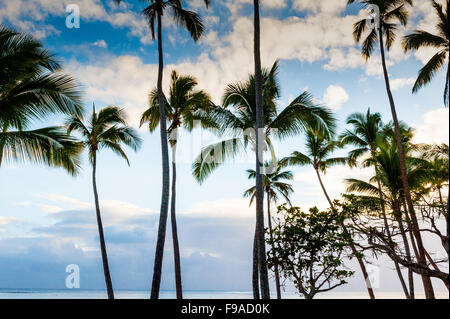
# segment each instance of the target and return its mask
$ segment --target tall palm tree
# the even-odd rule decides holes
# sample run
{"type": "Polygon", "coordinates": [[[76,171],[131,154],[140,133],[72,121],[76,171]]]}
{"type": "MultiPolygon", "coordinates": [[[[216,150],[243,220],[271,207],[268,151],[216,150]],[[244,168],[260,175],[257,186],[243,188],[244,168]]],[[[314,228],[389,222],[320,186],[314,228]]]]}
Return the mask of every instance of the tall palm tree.
{"type": "MultiPolygon", "coordinates": [[[[396,141],[398,149],[402,180],[405,193],[405,197],[414,228],[414,233],[417,238],[417,242],[420,255],[419,261],[422,265],[426,265],[425,252],[420,232],[416,214],[415,213],[407,178],[405,155],[401,140],[402,139],[394,99],[392,94],[386,62],[385,49],[389,50],[395,41],[398,24],[406,26],[408,19],[408,15],[407,6],[412,6],[412,0],[348,0],[348,5],[358,1],[365,7],[371,9],[377,7],[378,14],[375,18],[375,23],[367,18],[359,21],[354,24],[353,36],[357,42],[362,41],[362,56],[367,60],[370,58],[374,50],[376,42],[378,41],[381,57],[382,66],[386,89],[388,97],[394,125],[396,141]],[[368,35],[363,39],[364,34],[368,35]]],[[[434,292],[430,278],[422,276],[426,298],[434,298],[434,292]]]]}
{"type": "MultiPolygon", "coordinates": [[[[151,294],[150,299],[159,299],[162,268],[167,222],[169,201],[170,181],[170,174],[166,117],[164,105],[164,99],[162,86],[164,61],[163,60],[162,35],[162,18],[165,12],[170,10],[172,14],[174,21],[184,28],[189,32],[192,39],[197,42],[203,33],[204,27],[200,16],[195,12],[184,9],[183,0],[144,0],[150,3],[142,12],[148,21],[153,39],[157,38],[158,46],[158,76],[157,85],[158,99],[160,118],[160,131],[162,155],[162,192],[159,224],[156,248],[151,294]],[[155,37],[155,23],[157,27],[157,37],[155,37]]],[[[209,6],[211,0],[204,0],[205,6],[209,6]]],[[[114,0],[119,4],[122,0],[114,0]]]]}
{"type": "MultiPolygon", "coordinates": [[[[293,187],[288,183],[282,181],[285,180],[293,180],[293,176],[292,171],[282,170],[282,166],[278,165],[276,169],[271,173],[266,173],[264,176],[264,187],[267,198],[267,217],[269,229],[269,234],[272,242],[274,242],[274,238],[272,224],[272,219],[270,207],[270,204],[278,201],[278,196],[280,195],[290,204],[289,196],[293,193],[293,187]]],[[[281,299],[281,286],[278,265],[274,264],[275,281],[276,285],[277,299],[281,299]]],[[[250,197],[250,205],[252,204],[256,196],[256,186],[253,186],[244,193],[244,197],[250,197]]],[[[257,174],[255,170],[247,170],[249,179],[255,179],[257,174]]],[[[265,166],[267,170],[274,166],[272,163],[266,162],[265,166]]]]}
{"type": "MultiPolygon", "coordinates": [[[[219,125],[219,132],[223,135],[230,134],[229,138],[222,141],[205,147],[193,163],[193,175],[201,183],[216,169],[226,162],[234,158],[240,153],[246,151],[250,148],[256,153],[255,137],[256,133],[255,127],[256,119],[255,87],[256,83],[255,75],[251,75],[247,81],[230,84],[226,88],[221,107],[214,108],[210,113],[210,117],[219,125]]],[[[277,163],[271,138],[275,137],[279,139],[296,135],[312,127],[327,135],[333,134],[335,127],[335,119],[331,111],[325,107],[315,105],[312,97],[308,92],[304,92],[292,101],[287,107],[280,111],[276,103],[279,96],[280,87],[277,79],[278,63],[276,61],[270,70],[262,69],[263,97],[263,134],[265,138],[263,146],[272,153],[272,162],[277,163]]],[[[257,240],[254,245],[260,246],[260,229],[257,224],[256,229],[257,240]]],[[[267,263],[259,261],[260,271],[267,270],[267,263]]],[[[265,250],[265,242],[262,249],[258,249],[259,259],[267,257],[261,255],[260,250],[265,250]]],[[[264,234],[264,219],[261,230],[264,234]]],[[[262,293],[262,298],[268,297],[262,293]]],[[[263,286],[265,280],[262,277],[263,286]]],[[[256,287],[254,291],[256,297],[256,287]]]]}
{"type": "MultiPolygon", "coordinates": [[[[349,116],[346,121],[347,125],[351,125],[352,129],[344,131],[340,136],[341,145],[352,145],[357,148],[349,152],[349,157],[356,160],[367,154],[374,158],[376,157],[379,147],[383,141],[383,131],[384,125],[381,118],[381,114],[377,113],[371,113],[369,108],[366,113],[354,113],[349,116]]],[[[377,174],[378,170],[377,169],[378,162],[374,160],[373,164],[375,172],[376,181],[378,185],[380,202],[381,204],[382,216],[389,240],[391,238],[391,234],[388,225],[385,204],[381,187],[380,181],[377,174]]],[[[411,270],[409,270],[409,281],[410,285],[409,292],[406,287],[400,267],[397,261],[393,261],[400,281],[406,296],[409,299],[414,297],[414,284],[411,270]]]]}
{"type": "MultiPolygon", "coordinates": [[[[176,217],[176,150],[178,142],[178,129],[183,126],[187,131],[191,131],[198,120],[203,127],[209,127],[214,125],[208,119],[207,113],[213,104],[209,95],[204,90],[196,91],[195,88],[198,84],[197,80],[191,76],[179,76],[176,71],[172,71],[171,80],[168,99],[164,96],[165,109],[169,127],[168,131],[170,144],[172,151],[172,169],[171,202],[171,215],[172,235],[174,251],[174,256],[176,287],[177,299],[183,299],[180,255],[176,217]]],[[[149,95],[149,101],[150,107],[143,114],[141,118],[141,125],[147,122],[151,133],[159,126],[160,118],[158,100],[158,92],[155,88],[149,95]]]]}
{"type": "Polygon", "coordinates": [[[141,141],[136,132],[131,128],[126,125],[126,118],[123,110],[113,106],[105,107],[97,113],[93,105],[93,111],[88,121],[84,120],[83,116],[75,115],[67,120],[66,124],[68,135],[75,131],[81,135],[84,147],[88,150],[90,162],[92,166],[92,179],[97,221],[104,274],[108,297],[110,299],[114,299],[114,293],[110,274],[107,254],[98,196],[96,179],[97,161],[97,152],[102,149],[109,149],[126,160],[129,166],[128,159],[121,145],[125,145],[136,151],[140,147],[141,141]]]}
{"type": "MultiPolygon", "coordinates": [[[[285,158],[280,161],[281,165],[302,166],[311,165],[315,170],[319,183],[328,202],[334,211],[335,207],[329,196],[321,177],[321,173],[325,174],[327,169],[332,166],[339,165],[344,165],[352,161],[347,157],[331,157],[332,153],[342,145],[338,142],[330,139],[324,138],[318,133],[313,130],[309,130],[306,135],[306,144],[307,154],[302,153],[297,151],[293,152],[290,156],[285,158]]],[[[358,253],[353,243],[349,246],[352,250],[353,254],[357,259],[364,277],[370,298],[375,299],[374,293],[369,281],[368,273],[363,260],[358,253]]],[[[341,226],[345,233],[349,234],[347,228],[342,221],[341,226]]]]}
{"type": "Polygon", "coordinates": [[[68,136],[63,128],[57,126],[34,129],[29,129],[32,125],[54,114],[81,114],[83,110],[81,99],[81,94],[74,79],[67,75],[60,73],[62,68],[55,56],[45,49],[42,43],[25,34],[19,33],[0,24],[0,167],[3,162],[16,161],[29,161],[55,167],[62,167],[74,176],[79,168],[79,155],[80,146],[76,141],[68,136]]]}
{"type": "Polygon", "coordinates": [[[261,294],[263,299],[270,299],[270,294],[266,256],[264,232],[264,214],[263,210],[264,192],[263,168],[264,158],[264,154],[263,147],[264,143],[263,126],[264,126],[263,119],[264,114],[263,109],[263,90],[260,47],[260,21],[259,0],[254,0],[254,55],[255,77],[255,124],[256,132],[255,136],[256,156],[256,232],[259,255],[259,262],[261,289],[261,294]]]}
{"type": "Polygon", "coordinates": [[[438,51],[419,72],[418,77],[412,89],[414,93],[418,92],[422,87],[430,83],[437,72],[447,64],[447,70],[444,94],[444,102],[447,107],[449,104],[450,77],[450,61],[449,57],[450,37],[450,27],[448,17],[450,8],[449,4],[449,0],[446,0],[446,4],[445,8],[435,0],[431,0],[431,3],[435,10],[438,18],[436,26],[437,34],[433,34],[422,30],[417,30],[403,38],[403,46],[406,52],[410,50],[418,50],[423,47],[430,47],[434,48],[438,51]]]}

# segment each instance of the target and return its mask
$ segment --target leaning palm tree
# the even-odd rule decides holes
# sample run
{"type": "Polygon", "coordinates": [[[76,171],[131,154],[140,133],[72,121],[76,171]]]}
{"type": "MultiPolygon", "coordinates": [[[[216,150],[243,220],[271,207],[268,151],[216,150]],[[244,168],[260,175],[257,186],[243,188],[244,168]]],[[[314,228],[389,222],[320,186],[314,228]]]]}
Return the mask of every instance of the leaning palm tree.
{"type": "MultiPolygon", "coordinates": [[[[355,149],[349,152],[349,157],[355,161],[364,156],[368,155],[373,158],[376,157],[379,147],[383,143],[384,129],[384,125],[381,118],[381,114],[377,113],[371,113],[369,108],[366,113],[354,113],[348,116],[346,123],[352,127],[351,129],[347,129],[340,136],[341,145],[352,145],[356,147],[355,149]]],[[[382,216],[389,240],[392,236],[388,224],[385,203],[383,198],[383,194],[381,190],[381,183],[377,174],[378,170],[377,168],[378,164],[377,160],[372,162],[375,170],[375,176],[379,191],[379,197],[381,205],[382,216]]],[[[413,272],[409,271],[409,281],[410,287],[408,292],[400,266],[397,261],[393,260],[401,284],[407,298],[414,298],[414,285],[412,273],[413,272]]]]}
{"type": "MultiPolygon", "coordinates": [[[[339,165],[343,165],[351,163],[352,159],[347,157],[331,157],[332,153],[337,149],[341,147],[341,143],[333,140],[321,137],[321,134],[313,130],[309,130],[306,135],[306,144],[307,154],[296,151],[289,156],[280,160],[280,165],[299,166],[312,166],[316,173],[319,183],[326,198],[331,207],[334,211],[335,207],[329,196],[321,177],[321,173],[325,174],[327,169],[332,166],[339,165]]],[[[352,249],[353,255],[357,258],[366,283],[369,295],[371,299],[375,298],[369,279],[367,270],[363,260],[358,253],[354,244],[350,244],[350,248],[352,249]]],[[[344,232],[348,234],[349,233],[344,223],[342,221],[341,226],[344,232]]]]}
{"type": "Polygon", "coordinates": [[[54,167],[62,167],[74,176],[79,168],[79,155],[80,146],[76,141],[68,136],[62,127],[50,127],[30,129],[32,125],[54,114],[81,114],[83,110],[81,99],[81,94],[74,79],[67,75],[60,73],[61,66],[55,57],[43,47],[42,43],[25,34],[20,33],[0,25],[0,167],[4,162],[17,161],[28,161],[54,167]]]}
{"type": "MultiPolygon", "coordinates": [[[[402,181],[409,213],[413,222],[414,229],[414,233],[417,238],[418,249],[420,253],[420,257],[419,262],[426,267],[425,251],[419,228],[417,217],[415,213],[407,178],[405,154],[402,144],[402,140],[394,99],[392,94],[386,62],[385,51],[390,49],[395,41],[398,24],[406,27],[408,20],[408,6],[412,6],[412,0],[348,0],[348,5],[357,2],[361,3],[364,7],[373,11],[376,8],[377,13],[373,20],[366,18],[355,23],[353,34],[356,41],[358,42],[362,41],[362,55],[367,61],[372,55],[377,41],[380,50],[383,73],[395,130],[395,136],[399,154],[402,181]],[[368,35],[363,39],[364,34],[368,35]]],[[[430,278],[422,277],[425,292],[427,298],[434,298],[434,294],[432,284],[430,278]]]]}
{"type": "Polygon", "coordinates": [[[84,147],[88,150],[90,162],[92,166],[92,179],[97,221],[104,274],[108,297],[110,299],[114,299],[114,293],[110,273],[100,209],[96,180],[97,162],[97,152],[102,149],[109,149],[126,160],[129,166],[128,159],[121,145],[126,145],[136,151],[140,147],[141,141],[136,132],[131,128],[126,125],[125,113],[122,109],[113,106],[105,107],[97,113],[94,105],[93,110],[88,121],[84,120],[83,116],[75,115],[67,120],[66,124],[68,135],[75,131],[81,135],[84,147]]]}
{"type": "MultiPolygon", "coordinates": [[[[203,33],[204,27],[200,16],[195,12],[184,9],[184,5],[182,0],[144,0],[150,3],[142,12],[149,23],[152,38],[155,39],[155,23],[157,27],[158,57],[158,76],[157,85],[158,99],[160,118],[160,131],[162,155],[162,193],[159,224],[156,248],[151,294],[150,298],[155,300],[159,298],[166,231],[167,223],[169,201],[170,181],[168,143],[165,108],[164,107],[164,99],[162,86],[164,61],[163,60],[162,37],[162,18],[165,12],[170,10],[172,14],[174,21],[186,29],[194,41],[198,41],[203,33]]],[[[205,6],[209,6],[211,0],[204,0],[205,6]]],[[[118,4],[122,0],[115,0],[118,4]]]]}
{"type": "Polygon", "coordinates": [[[420,71],[417,79],[412,90],[414,94],[424,86],[430,83],[437,72],[447,64],[447,70],[444,94],[444,103],[447,107],[449,104],[450,77],[450,61],[449,57],[450,37],[450,27],[448,17],[450,8],[449,4],[449,0],[446,0],[446,4],[445,8],[435,0],[431,0],[431,3],[435,10],[438,18],[436,26],[437,34],[433,34],[422,30],[417,30],[403,38],[403,46],[406,52],[410,50],[418,50],[424,47],[431,47],[437,50],[436,54],[430,59],[420,71]]]}
{"type": "MultiPolygon", "coordinates": [[[[177,299],[183,299],[182,290],[181,266],[176,215],[176,150],[178,142],[178,129],[182,127],[190,132],[198,121],[205,129],[214,125],[208,118],[208,112],[213,105],[210,97],[205,91],[194,90],[198,84],[197,80],[191,76],[179,76],[175,70],[171,75],[171,81],[168,98],[164,97],[165,109],[169,127],[168,132],[170,137],[169,140],[172,151],[172,174],[171,197],[171,215],[172,235],[174,251],[174,258],[177,299]]],[[[155,89],[150,92],[149,99],[150,107],[143,114],[141,118],[141,126],[147,122],[151,133],[157,128],[160,122],[160,117],[158,101],[158,91],[155,89]]]]}
{"type": "MultiPolygon", "coordinates": [[[[226,88],[221,107],[214,108],[210,113],[210,118],[218,124],[221,135],[227,137],[222,141],[205,147],[193,163],[193,175],[201,184],[215,170],[226,162],[233,159],[239,154],[250,149],[256,153],[257,148],[255,142],[256,132],[255,128],[256,118],[255,92],[256,82],[255,76],[251,75],[247,81],[230,84],[226,88]]],[[[280,88],[277,78],[278,68],[278,62],[275,62],[271,69],[262,69],[263,97],[263,129],[264,141],[263,146],[270,151],[273,163],[276,164],[275,154],[272,142],[273,137],[280,139],[304,132],[309,128],[315,128],[325,135],[333,134],[335,127],[335,119],[330,109],[315,104],[311,95],[305,91],[292,101],[287,107],[280,111],[277,105],[280,88]]],[[[257,243],[260,258],[266,259],[266,254],[261,254],[260,250],[265,250],[265,242],[260,243],[260,231],[264,239],[264,220],[262,220],[262,227],[256,226],[257,243]]],[[[262,298],[268,298],[265,291],[265,274],[267,270],[267,262],[259,260],[259,268],[263,277],[261,281],[262,298]]],[[[256,299],[256,287],[253,287],[256,299]]]]}
{"type": "MultiPolygon", "coordinates": [[[[271,203],[277,203],[280,195],[290,204],[290,196],[293,192],[293,187],[288,183],[282,181],[285,180],[289,181],[293,179],[292,171],[282,170],[282,166],[278,165],[276,169],[271,173],[266,173],[264,176],[264,188],[267,200],[267,217],[269,229],[269,233],[271,241],[274,242],[274,238],[272,224],[272,219],[270,207],[271,203]]],[[[281,285],[278,265],[276,263],[274,266],[275,281],[276,285],[277,299],[281,299],[281,285]]],[[[256,196],[256,186],[254,186],[245,191],[244,197],[250,197],[250,204],[251,206],[256,196]]],[[[249,179],[255,179],[257,174],[255,170],[247,170],[249,179]]],[[[273,167],[273,163],[266,162],[265,166],[267,170],[271,167],[273,167]]]]}

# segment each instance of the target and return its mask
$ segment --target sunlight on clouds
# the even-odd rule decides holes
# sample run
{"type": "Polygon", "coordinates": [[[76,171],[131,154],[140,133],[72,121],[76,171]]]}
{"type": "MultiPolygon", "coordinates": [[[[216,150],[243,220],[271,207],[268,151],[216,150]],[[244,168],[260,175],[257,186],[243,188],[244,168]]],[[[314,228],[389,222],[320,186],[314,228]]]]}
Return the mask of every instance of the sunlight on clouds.
{"type": "Polygon", "coordinates": [[[92,45],[95,46],[103,48],[107,48],[107,44],[105,40],[100,40],[93,42],[92,45]]]}
{"type": "MultiPolygon", "coordinates": [[[[45,212],[54,214],[54,216],[59,216],[56,214],[66,211],[92,211],[93,214],[95,209],[94,203],[85,202],[78,199],[63,195],[57,194],[35,194],[34,197],[39,198],[41,201],[46,200],[51,203],[56,203],[58,206],[40,202],[36,202],[30,201],[18,203],[21,206],[30,206],[35,207],[45,212]]],[[[147,216],[150,214],[157,214],[158,212],[147,208],[143,208],[128,202],[117,200],[100,200],[100,208],[106,225],[110,225],[119,224],[124,221],[129,219],[147,216]]]]}
{"type": "Polygon", "coordinates": [[[399,78],[395,79],[392,79],[390,80],[391,88],[393,91],[398,90],[402,88],[408,86],[410,90],[411,89],[416,80],[415,78],[399,78]]]}
{"type": "Polygon", "coordinates": [[[11,217],[0,216],[0,233],[4,232],[6,230],[3,227],[8,225],[16,221],[16,219],[11,217]]]}
{"type": "MultiPolygon", "coordinates": [[[[324,195],[316,174],[313,168],[308,168],[303,169],[296,173],[294,179],[296,183],[294,188],[297,190],[301,188],[302,191],[294,195],[293,204],[301,207],[305,209],[316,206],[320,209],[327,209],[329,205],[324,195]]],[[[345,179],[352,178],[356,178],[367,181],[372,177],[374,173],[373,168],[356,168],[352,169],[347,166],[338,166],[327,169],[326,174],[321,173],[321,177],[325,187],[330,196],[331,200],[337,199],[341,198],[341,194],[346,193],[346,187],[345,179]]]]}
{"type": "Polygon", "coordinates": [[[416,134],[413,141],[416,143],[449,143],[449,108],[442,108],[427,112],[423,117],[423,122],[417,125],[413,125],[416,131],[416,134]]]}
{"type": "Polygon", "coordinates": [[[325,102],[325,105],[333,110],[339,110],[342,106],[345,103],[349,100],[349,96],[346,90],[342,87],[338,85],[330,85],[326,90],[323,97],[323,101],[325,102]]]}
{"type": "Polygon", "coordinates": [[[249,198],[232,198],[230,199],[225,199],[206,201],[202,201],[197,203],[187,211],[181,213],[187,216],[196,216],[206,218],[219,218],[230,219],[237,218],[242,219],[253,218],[255,213],[254,208],[249,207],[249,198]]]}

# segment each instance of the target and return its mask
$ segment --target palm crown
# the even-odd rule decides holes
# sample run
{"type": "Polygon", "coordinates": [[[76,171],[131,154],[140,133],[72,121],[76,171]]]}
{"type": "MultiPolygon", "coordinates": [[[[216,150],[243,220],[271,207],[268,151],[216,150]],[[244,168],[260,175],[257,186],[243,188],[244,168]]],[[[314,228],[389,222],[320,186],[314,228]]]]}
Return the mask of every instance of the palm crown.
{"type": "MultiPolygon", "coordinates": [[[[366,160],[365,165],[372,165],[374,161],[378,164],[376,167],[377,172],[376,176],[372,177],[369,182],[356,179],[347,179],[348,187],[347,191],[352,192],[358,192],[377,196],[377,200],[380,190],[372,184],[379,177],[383,195],[386,200],[398,201],[402,199],[404,195],[402,182],[400,176],[400,169],[398,157],[398,152],[394,141],[387,141],[380,146],[379,150],[375,156],[366,160]]],[[[424,181],[428,180],[430,166],[428,162],[422,159],[411,156],[407,150],[407,172],[408,180],[412,190],[419,190],[424,181]]]]}
{"type": "MultiPolygon", "coordinates": [[[[413,5],[412,0],[348,0],[348,5],[357,2],[361,3],[364,7],[369,9],[375,6],[379,8],[379,16],[374,19],[378,19],[382,34],[384,36],[386,48],[389,50],[392,46],[396,38],[397,24],[399,23],[404,26],[408,23],[408,16],[407,5],[413,5]]],[[[356,41],[358,42],[362,41],[362,55],[367,59],[371,57],[375,44],[379,38],[379,34],[377,28],[370,29],[372,21],[366,18],[355,23],[353,34],[356,41]],[[364,36],[366,33],[366,37],[362,40],[364,36]]]]}
{"type": "MultiPolygon", "coordinates": [[[[198,82],[193,76],[181,76],[174,70],[171,75],[171,81],[168,99],[164,95],[164,100],[166,116],[169,126],[168,131],[171,132],[182,126],[189,131],[193,129],[197,121],[204,127],[210,127],[214,125],[207,115],[208,111],[213,107],[210,96],[204,90],[194,90],[198,82]]],[[[149,103],[150,107],[144,112],[141,118],[141,125],[148,123],[149,130],[152,132],[158,127],[160,120],[158,97],[158,93],[157,89],[153,89],[149,95],[149,103]]]]}
{"type": "Polygon", "coordinates": [[[75,174],[79,166],[78,154],[79,146],[74,140],[67,136],[61,127],[51,127],[29,130],[30,125],[37,120],[42,120],[53,114],[81,114],[83,108],[81,102],[81,95],[73,78],[65,74],[55,73],[62,68],[52,54],[43,48],[41,43],[26,35],[21,34],[1,26],[0,31],[0,166],[3,160],[10,161],[27,161],[65,168],[70,174],[75,174]]]}
{"type": "Polygon", "coordinates": [[[69,134],[74,131],[78,132],[82,137],[82,142],[89,152],[89,158],[92,164],[99,149],[109,149],[126,160],[129,165],[128,158],[122,148],[122,143],[136,151],[140,146],[142,141],[134,130],[126,125],[126,117],[123,110],[114,106],[109,106],[102,109],[97,113],[94,106],[89,120],[85,122],[82,116],[75,115],[66,121],[67,131],[69,134]]]}
{"type": "MultiPolygon", "coordinates": [[[[278,165],[276,169],[272,173],[264,174],[264,180],[265,192],[269,194],[269,199],[272,201],[277,202],[279,198],[278,193],[285,199],[288,204],[290,204],[289,196],[293,193],[293,189],[291,185],[282,181],[284,180],[288,181],[293,180],[293,173],[287,170],[283,170],[283,166],[278,165]]],[[[254,186],[245,191],[244,197],[250,197],[250,205],[252,204],[255,198],[256,194],[256,186],[254,186]]],[[[247,170],[249,180],[250,179],[256,179],[256,170],[247,170]]],[[[264,165],[268,168],[273,166],[273,164],[267,161],[264,165]]]]}
{"type": "Polygon", "coordinates": [[[346,129],[339,137],[342,145],[352,145],[357,147],[349,152],[349,156],[352,160],[356,160],[368,152],[373,153],[375,152],[381,140],[381,133],[383,128],[383,124],[380,113],[371,113],[369,108],[366,113],[354,113],[348,116],[346,123],[352,126],[352,129],[346,129]]]}
{"type": "MultiPolygon", "coordinates": [[[[211,119],[218,124],[220,133],[229,133],[232,137],[219,143],[205,147],[193,164],[193,174],[198,181],[203,182],[213,171],[227,160],[232,158],[242,151],[246,150],[250,143],[254,149],[255,135],[255,120],[256,116],[255,95],[255,80],[253,75],[246,81],[229,84],[225,90],[222,107],[214,108],[210,113],[211,119]]],[[[335,119],[330,110],[325,107],[316,105],[310,93],[304,92],[297,97],[283,110],[279,111],[276,101],[279,96],[279,85],[277,80],[278,60],[271,68],[262,70],[263,88],[263,118],[266,146],[272,153],[272,162],[276,162],[271,136],[276,137],[280,139],[298,134],[306,131],[310,128],[314,128],[327,136],[333,134],[335,127],[335,119]]]]}
{"type": "MultiPolygon", "coordinates": [[[[416,30],[411,34],[404,37],[403,44],[405,51],[413,50],[417,50],[423,47],[430,47],[434,48],[438,51],[419,72],[419,74],[413,88],[413,92],[416,92],[425,85],[429,83],[435,75],[445,64],[446,60],[448,65],[449,56],[450,38],[450,26],[448,21],[449,5],[449,0],[446,1],[446,8],[444,9],[442,5],[433,0],[431,2],[436,12],[438,19],[436,27],[437,34],[433,34],[422,30],[416,30]]],[[[444,96],[444,102],[448,107],[449,99],[450,75],[450,69],[447,64],[447,72],[444,96]]]]}
{"type": "Polygon", "coordinates": [[[306,145],[307,153],[305,154],[298,151],[293,152],[290,156],[285,158],[280,161],[280,165],[300,166],[311,165],[316,169],[325,173],[328,167],[341,164],[345,164],[349,161],[349,157],[331,157],[332,153],[339,148],[341,144],[337,141],[324,138],[316,132],[309,130],[306,135],[306,145]]]}
{"type": "MultiPolygon", "coordinates": [[[[153,40],[155,37],[155,26],[158,15],[163,16],[165,9],[170,9],[174,19],[177,23],[185,28],[190,34],[194,41],[198,41],[200,38],[204,30],[204,26],[200,17],[196,12],[184,9],[182,0],[169,0],[165,1],[161,0],[145,0],[150,3],[142,12],[148,21],[153,40]]],[[[203,0],[207,8],[210,4],[210,0],[203,0]]],[[[123,0],[115,0],[116,3],[120,3],[123,0]]]]}

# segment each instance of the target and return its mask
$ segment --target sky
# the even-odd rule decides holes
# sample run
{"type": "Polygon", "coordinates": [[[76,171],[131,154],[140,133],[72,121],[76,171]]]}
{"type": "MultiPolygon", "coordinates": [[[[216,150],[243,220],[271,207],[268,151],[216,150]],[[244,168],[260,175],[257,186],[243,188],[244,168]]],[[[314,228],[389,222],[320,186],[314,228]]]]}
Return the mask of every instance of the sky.
{"type": "MultiPolygon", "coordinates": [[[[107,151],[99,153],[97,182],[114,287],[124,289],[150,289],[161,192],[161,167],[159,135],[138,127],[140,116],[148,106],[147,94],[157,83],[157,46],[151,37],[147,23],[140,14],[145,4],[139,1],[124,1],[118,6],[111,0],[14,0],[0,2],[0,23],[32,34],[61,59],[65,72],[75,76],[83,90],[86,110],[95,102],[97,108],[109,105],[121,106],[126,110],[130,124],[138,130],[145,143],[137,154],[127,150],[131,165],[107,151]],[[80,28],[68,28],[66,7],[75,3],[80,14],[80,28]]],[[[84,156],[82,172],[74,179],[61,170],[22,163],[7,163],[0,168],[0,288],[65,288],[66,265],[77,264],[80,268],[82,289],[104,288],[93,200],[90,165],[84,156]]],[[[357,5],[346,6],[347,0],[261,0],[261,53],[263,66],[269,67],[280,58],[279,80],[281,85],[280,110],[305,90],[312,93],[316,101],[333,109],[339,121],[339,131],[344,130],[346,117],[353,112],[364,112],[368,109],[381,113],[385,122],[391,121],[378,50],[366,63],[352,37],[352,24],[368,15],[357,5]]],[[[253,166],[254,156],[250,153],[218,169],[200,186],[191,175],[191,165],[202,146],[208,145],[214,138],[206,132],[196,129],[192,134],[182,133],[178,153],[177,206],[184,286],[186,290],[232,290],[249,291],[251,287],[251,260],[254,225],[254,209],[242,195],[251,185],[245,171],[253,166]]],[[[233,0],[213,1],[208,11],[201,0],[191,0],[184,3],[202,15],[206,28],[203,38],[196,44],[167,15],[163,17],[164,88],[168,88],[170,71],[196,76],[200,89],[206,90],[219,105],[226,84],[246,79],[253,70],[253,45],[252,0],[233,0]]],[[[444,72],[438,73],[432,83],[413,96],[411,89],[418,71],[432,55],[428,49],[405,54],[397,40],[386,58],[399,118],[416,129],[415,142],[449,142],[449,113],[443,104],[444,72]]],[[[324,210],[327,206],[312,168],[294,168],[295,178],[292,183],[295,192],[290,201],[306,210],[314,205],[324,210]]],[[[338,167],[328,170],[323,180],[331,196],[337,199],[345,190],[344,178],[368,179],[371,171],[338,167]]],[[[399,37],[417,28],[434,31],[434,13],[428,1],[416,1],[408,27],[399,29],[399,37]]],[[[374,267],[381,267],[379,291],[400,291],[392,265],[384,260],[370,259],[374,267]]],[[[162,290],[174,289],[172,244],[169,223],[163,269],[162,290]]],[[[298,137],[276,142],[277,157],[285,156],[296,150],[303,151],[304,137],[298,137]]],[[[364,291],[364,284],[358,272],[341,290],[364,291]]],[[[58,125],[65,119],[56,115],[35,126],[58,125]]],[[[439,243],[430,239],[426,244],[438,255],[443,253],[439,243]]],[[[436,283],[436,290],[445,289],[441,283],[436,283]]],[[[347,266],[357,269],[352,261],[347,266]]]]}

